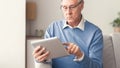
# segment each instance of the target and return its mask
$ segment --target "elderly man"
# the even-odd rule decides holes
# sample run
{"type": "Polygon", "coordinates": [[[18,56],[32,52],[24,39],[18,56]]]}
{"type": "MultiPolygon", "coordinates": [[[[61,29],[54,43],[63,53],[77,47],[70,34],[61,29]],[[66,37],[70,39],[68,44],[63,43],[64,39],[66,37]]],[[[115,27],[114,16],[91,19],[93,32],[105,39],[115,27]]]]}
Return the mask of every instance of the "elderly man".
{"type": "MultiPolygon", "coordinates": [[[[45,61],[49,55],[51,53],[48,51],[46,51],[44,47],[36,47],[33,52],[33,54],[34,58],[39,62],[35,62],[39,64],[44,64],[49,65],[53,68],[102,68],[102,58],[103,42],[103,38],[101,30],[98,27],[86,20],[84,18],[81,13],[84,7],[84,1],[82,0],[62,0],[61,3],[61,9],[63,12],[65,19],[65,20],[54,21],[48,28],[46,31],[45,36],[45,38],[56,37],[58,37],[63,43],[63,44],[67,46],[66,50],[67,50],[70,55],[69,56],[53,59],[51,59],[50,63],[45,63],[45,61]]],[[[40,66],[39,68],[41,68],[40,66]]]]}

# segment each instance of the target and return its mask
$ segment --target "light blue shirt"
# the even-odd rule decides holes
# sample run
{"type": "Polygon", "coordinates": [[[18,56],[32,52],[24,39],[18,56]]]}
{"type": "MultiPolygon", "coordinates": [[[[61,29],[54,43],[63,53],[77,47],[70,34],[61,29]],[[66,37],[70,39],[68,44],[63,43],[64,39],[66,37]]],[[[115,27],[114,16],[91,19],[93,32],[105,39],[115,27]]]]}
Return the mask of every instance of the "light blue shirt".
{"type": "Polygon", "coordinates": [[[76,57],[73,55],[71,55],[64,57],[53,59],[52,60],[52,68],[100,68],[104,67],[102,65],[102,58],[103,42],[103,38],[101,30],[96,26],[95,25],[91,23],[86,20],[81,23],[83,24],[81,24],[77,27],[72,28],[68,25],[67,25],[65,20],[58,20],[60,21],[55,21],[50,25],[49,26],[46,31],[45,36],[45,38],[56,37],[58,37],[63,43],[66,42],[71,42],[78,45],[80,48],[80,49],[84,54],[84,58],[80,61],[74,61],[72,60],[76,57]],[[80,25],[82,25],[82,28],[79,28],[80,25]]]}

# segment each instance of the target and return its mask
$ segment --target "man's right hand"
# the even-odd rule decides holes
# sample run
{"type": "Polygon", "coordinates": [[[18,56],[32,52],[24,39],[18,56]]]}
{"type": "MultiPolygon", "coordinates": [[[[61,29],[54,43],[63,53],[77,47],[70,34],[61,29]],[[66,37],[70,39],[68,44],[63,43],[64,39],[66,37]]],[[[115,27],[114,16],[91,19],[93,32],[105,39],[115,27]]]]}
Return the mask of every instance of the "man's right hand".
{"type": "Polygon", "coordinates": [[[50,53],[49,51],[46,51],[45,47],[39,46],[37,46],[34,50],[32,56],[33,54],[33,56],[36,60],[40,62],[45,62],[43,61],[47,60],[48,57],[50,53]]]}

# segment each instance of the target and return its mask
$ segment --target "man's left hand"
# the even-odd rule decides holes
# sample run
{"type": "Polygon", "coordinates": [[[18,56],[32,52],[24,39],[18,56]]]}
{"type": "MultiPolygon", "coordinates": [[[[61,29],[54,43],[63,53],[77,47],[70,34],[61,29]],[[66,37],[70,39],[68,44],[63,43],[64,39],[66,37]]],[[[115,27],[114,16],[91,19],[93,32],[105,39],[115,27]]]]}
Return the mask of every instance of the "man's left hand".
{"type": "Polygon", "coordinates": [[[83,54],[80,49],[79,46],[73,43],[64,43],[62,44],[68,47],[66,48],[69,54],[74,54],[77,58],[77,59],[81,58],[83,54]]]}

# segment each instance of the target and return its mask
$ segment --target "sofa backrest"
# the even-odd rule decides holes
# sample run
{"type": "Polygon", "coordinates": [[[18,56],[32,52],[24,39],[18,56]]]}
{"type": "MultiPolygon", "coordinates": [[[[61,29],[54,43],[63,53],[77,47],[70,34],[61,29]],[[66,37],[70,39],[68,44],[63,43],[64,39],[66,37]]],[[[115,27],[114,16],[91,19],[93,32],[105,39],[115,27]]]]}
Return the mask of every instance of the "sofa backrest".
{"type": "Polygon", "coordinates": [[[120,68],[120,33],[115,33],[111,35],[112,37],[113,44],[114,46],[113,45],[115,57],[116,63],[116,68],[120,68]]]}
{"type": "Polygon", "coordinates": [[[114,33],[110,35],[105,35],[103,36],[104,42],[103,55],[103,68],[120,68],[120,33],[114,33]]]}
{"type": "Polygon", "coordinates": [[[115,59],[114,50],[112,41],[112,37],[108,35],[104,35],[103,38],[104,43],[103,54],[103,68],[116,68],[115,59]]]}

